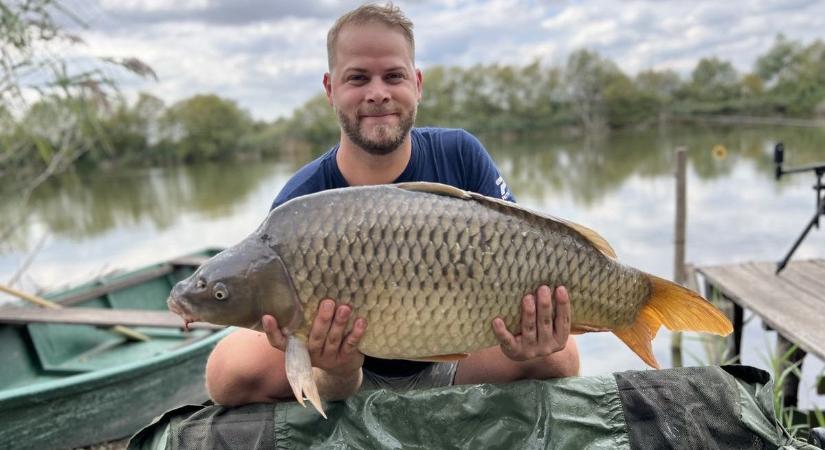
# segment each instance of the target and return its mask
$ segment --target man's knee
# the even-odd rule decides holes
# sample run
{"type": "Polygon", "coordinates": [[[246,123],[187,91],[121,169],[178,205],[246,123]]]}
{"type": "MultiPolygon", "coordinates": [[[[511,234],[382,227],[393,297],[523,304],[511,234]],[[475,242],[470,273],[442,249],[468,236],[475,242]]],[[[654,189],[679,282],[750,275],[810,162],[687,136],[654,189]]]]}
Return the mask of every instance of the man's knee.
{"type": "Polygon", "coordinates": [[[546,367],[554,368],[550,372],[545,374],[550,377],[555,378],[574,376],[578,376],[580,369],[580,359],[576,340],[571,336],[568,340],[564,348],[558,352],[545,358],[546,367]]]}
{"type": "Polygon", "coordinates": [[[283,369],[283,354],[270,346],[264,336],[262,342],[255,332],[240,330],[228,336],[218,343],[207,361],[205,375],[206,389],[212,400],[221,405],[232,406],[251,403],[272,401],[284,395],[287,386],[283,369]]]}

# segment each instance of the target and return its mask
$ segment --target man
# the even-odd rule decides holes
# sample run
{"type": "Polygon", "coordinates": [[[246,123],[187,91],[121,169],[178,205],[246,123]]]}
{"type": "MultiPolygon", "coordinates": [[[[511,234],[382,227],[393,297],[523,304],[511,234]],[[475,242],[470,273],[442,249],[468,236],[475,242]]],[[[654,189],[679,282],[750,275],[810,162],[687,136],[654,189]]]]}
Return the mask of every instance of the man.
{"type": "MultiPolygon", "coordinates": [[[[411,181],[434,181],[513,201],[512,196],[488,154],[476,139],[462,130],[412,129],[422,92],[423,75],[414,65],[414,42],[411,23],[396,6],[365,5],[339,18],[329,32],[327,41],[329,70],[322,80],[330,104],[336,111],[341,129],[340,144],[296,173],[275,200],[273,207],[298,196],[330,188],[411,181]]],[[[432,363],[368,358],[356,350],[368,326],[363,318],[351,318],[351,307],[329,299],[322,301],[309,334],[308,345],[320,396],[327,400],[343,399],[360,389],[375,388],[406,389],[487,382],[500,383],[521,379],[571,376],[578,373],[579,361],[575,342],[570,336],[570,303],[565,289],[543,286],[534,294],[526,295],[522,302],[522,328],[512,335],[499,317],[490,325],[501,346],[483,349],[458,362],[432,363]]],[[[272,315],[262,319],[265,334],[241,328],[218,343],[206,366],[207,389],[215,402],[229,406],[291,398],[291,392],[284,370],[285,339],[272,315]]]]}

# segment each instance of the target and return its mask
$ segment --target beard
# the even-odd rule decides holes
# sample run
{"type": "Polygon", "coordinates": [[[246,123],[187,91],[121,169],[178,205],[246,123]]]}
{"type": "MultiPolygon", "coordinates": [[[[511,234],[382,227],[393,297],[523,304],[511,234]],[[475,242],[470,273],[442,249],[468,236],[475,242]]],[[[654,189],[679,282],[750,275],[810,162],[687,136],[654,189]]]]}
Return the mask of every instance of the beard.
{"type": "MultiPolygon", "coordinates": [[[[395,125],[382,124],[373,126],[370,130],[362,132],[362,124],[363,118],[357,116],[353,119],[348,118],[339,108],[335,109],[340,124],[348,138],[359,147],[371,154],[380,156],[390,154],[401,145],[413,126],[416,116],[416,107],[409,112],[399,111],[399,123],[395,125]]],[[[379,114],[384,111],[380,110],[369,110],[367,114],[379,114]]]]}

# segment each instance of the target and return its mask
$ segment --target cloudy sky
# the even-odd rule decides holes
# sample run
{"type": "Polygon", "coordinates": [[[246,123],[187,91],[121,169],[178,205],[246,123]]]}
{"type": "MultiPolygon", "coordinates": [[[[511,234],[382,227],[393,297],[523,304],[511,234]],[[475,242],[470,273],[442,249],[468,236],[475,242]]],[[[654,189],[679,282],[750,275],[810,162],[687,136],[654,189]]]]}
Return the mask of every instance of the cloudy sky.
{"type": "MultiPolygon", "coordinates": [[[[396,2],[415,23],[418,66],[424,69],[433,65],[471,65],[479,63],[525,64],[537,59],[548,65],[563,65],[569,52],[582,48],[594,49],[617,63],[629,75],[641,70],[670,68],[687,75],[700,58],[714,56],[731,62],[741,71],[750,71],[756,58],[768,50],[779,32],[805,44],[825,37],[825,2],[812,0],[652,1],[589,0],[573,1],[537,0],[410,0],[396,2]]],[[[338,16],[362,2],[346,0],[70,0],[70,4],[89,27],[80,32],[87,44],[82,51],[101,56],[136,56],[152,66],[160,78],[157,82],[124,77],[120,80],[126,94],[143,90],[171,102],[199,93],[214,93],[235,100],[255,117],[267,120],[286,115],[313,95],[322,92],[321,77],[326,68],[325,33],[338,16]]]]}

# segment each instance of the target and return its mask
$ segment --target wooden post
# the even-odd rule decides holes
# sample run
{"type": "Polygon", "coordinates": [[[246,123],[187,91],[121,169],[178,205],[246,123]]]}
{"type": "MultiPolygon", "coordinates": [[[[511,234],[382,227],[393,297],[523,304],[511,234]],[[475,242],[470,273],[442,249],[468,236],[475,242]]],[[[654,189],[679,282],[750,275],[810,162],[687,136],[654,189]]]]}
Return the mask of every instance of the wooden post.
{"type": "MultiPolygon", "coordinates": [[[[685,266],[685,247],[686,225],[686,179],[687,149],[683,146],[676,148],[676,206],[674,250],[674,282],[684,285],[686,281],[685,266]]],[[[672,367],[683,367],[682,352],[682,334],[679,332],[673,332],[671,340],[672,367]]]]}
{"type": "Polygon", "coordinates": [[[744,309],[739,305],[733,302],[733,330],[732,337],[733,341],[732,346],[732,355],[737,363],[741,364],[741,354],[742,340],[744,321],[744,309]]]}
{"type": "MultiPolygon", "coordinates": [[[[785,338],[781,333],[777,333],[776,355],[780,360],[778,377],[789,367],[798,363],[798,368],[801,373],[802,367],[802,361],[807,353],[797,346],[792,352],[794,344],[785,338]]],[[[798,401],[798,391],[800,380],[796,374],[792,372],[786,375],[782,388],[782,399],[784,407],[792,407],[796,408],[798,401]]],[[[775,380],[776,383],[781,380],[775,380]]]]}

